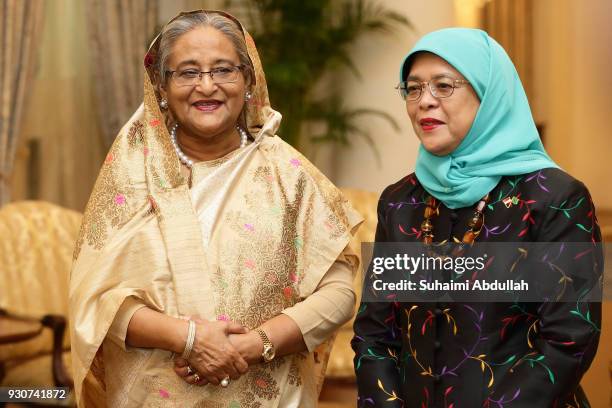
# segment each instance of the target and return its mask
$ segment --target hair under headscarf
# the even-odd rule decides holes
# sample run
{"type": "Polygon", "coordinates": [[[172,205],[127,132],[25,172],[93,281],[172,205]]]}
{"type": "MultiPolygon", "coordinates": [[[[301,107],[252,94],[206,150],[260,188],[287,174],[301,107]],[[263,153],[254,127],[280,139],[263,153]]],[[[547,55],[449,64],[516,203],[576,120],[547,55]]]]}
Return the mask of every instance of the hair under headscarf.
{"type": "Polygon", "coordinates": [[[420,146],[416,164],[416,175],[426,191],[450,208],[459,208],[472,205],[494,188],[503,176],[524,174],[545,168],[558,167],[546,153],[539,137],[524,90],[515,67],[502,47],[483,30],[463,28],[447,28],[430,33],[421,38],[405,58],[400,68],[400,81],[405,81],[416,53],[429,52],[441,57],[456,69],[470,82],[481,102],[478,112],[467,135],[458,147],[448,155],[436,156],[420,146]]]}

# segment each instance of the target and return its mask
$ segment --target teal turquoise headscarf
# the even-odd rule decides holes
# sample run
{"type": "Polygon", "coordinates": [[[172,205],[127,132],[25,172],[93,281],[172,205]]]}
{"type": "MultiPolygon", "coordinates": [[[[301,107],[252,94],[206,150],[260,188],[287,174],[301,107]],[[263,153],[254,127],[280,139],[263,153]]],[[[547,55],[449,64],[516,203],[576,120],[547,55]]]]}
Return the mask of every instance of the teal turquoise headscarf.
{"type": "Polygon", "coordinates": [[[427,192],[450,208],[459,208],[473,205],[498,184],[502,176],[518,175],[557,166],[546,153],[539,137],[523,87],[513,64],[503,48],[483,30],[460,28],[449,28],[430,33],[421,38],[407,56],[401,66],[400,81],[404,81],[407,76],[415,53],[426,51],[437,55],[447,61],[470,82],[481,102],[478,112],[468,133],[459,146],[451,153],[445,156],[433,155],[420,146],[416,164],[416,176],[427,192]]]}

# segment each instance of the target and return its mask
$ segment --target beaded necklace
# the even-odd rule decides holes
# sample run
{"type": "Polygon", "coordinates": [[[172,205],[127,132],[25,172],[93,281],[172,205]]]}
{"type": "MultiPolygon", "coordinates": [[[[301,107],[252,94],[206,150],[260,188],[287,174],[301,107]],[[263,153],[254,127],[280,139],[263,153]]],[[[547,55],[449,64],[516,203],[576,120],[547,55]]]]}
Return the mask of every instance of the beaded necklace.
{"type": "MultiPolygon", "coordinates": [[[[466,245],[472,245],[475,240],[479,235],[484,223],[484,216],[483,212],[486,205],[489,201],[489,194],[487,194],[477,203],[472,216],[468,222],[468,228],[459,244],[453,252],[453,255],[460,255],[464,250],[466,245]]],[[[431,220],[432,217],[439,214],[439,203],[435,198],[430,195],[426,201],[426,207],[424,213],[424,219],[421,225],[422,242],[426,245],[432,245],[434,236],[433,231],[433,226],[431,220]]]]}

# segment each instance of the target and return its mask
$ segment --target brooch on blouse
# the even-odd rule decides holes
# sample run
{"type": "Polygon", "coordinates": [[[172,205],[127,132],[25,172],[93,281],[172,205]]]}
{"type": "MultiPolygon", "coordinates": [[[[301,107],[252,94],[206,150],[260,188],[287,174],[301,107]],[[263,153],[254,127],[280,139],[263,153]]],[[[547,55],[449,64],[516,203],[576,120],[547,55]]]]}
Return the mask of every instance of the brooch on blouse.
{"type": "Polygon", "coordinates": [[[509,208],[513,205],[515,205],[519,203],[519,201],[518,197],[514,196],[512,197],[507,197],[502,200],[503,204],[507,207],[505,208],[509,208]]]}

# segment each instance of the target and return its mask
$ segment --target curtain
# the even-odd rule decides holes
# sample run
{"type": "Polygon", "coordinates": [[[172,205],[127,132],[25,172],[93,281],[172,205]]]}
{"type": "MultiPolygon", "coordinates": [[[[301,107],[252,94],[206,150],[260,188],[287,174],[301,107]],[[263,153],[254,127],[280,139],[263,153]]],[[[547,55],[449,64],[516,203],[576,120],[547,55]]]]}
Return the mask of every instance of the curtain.
{"type": "Polygon", "coordinates": [[[10,200],[10,184],[20,131],[23,110],[28,98],[32,79],[35,71],[37,51],[41,34],[43,11],[43,0],[0,0],[0,207],[10,200]]]}
{"type": "Polygon", "coordinates": [[[89,31],[89,42],[93,60],[92,80],[94,84],[97,98],[97,111],[106,145],[110,146],[121,127],[131,116],[142,101],[143,81],[143,58],[148,47],[157,32],[158,0],[87,0],[86,6],[89,31]]]}
{"type": "Polygon", "coordinates": [[[485,30],[503,46],[514,63],[529,99],[533,97],[532,79],[533,75],[533,0],[492,0],[485,2],[483,10],[483,25],[485,30]]]}
{"type": "Polygon", "coordinates": [[[97,113],[93,88],[91,52],[88,41],[85,3],[81,0],[44,0],[45,6],[43,29],[38,51],[37,68],[29,90],[30,100],[24,110],[21,129],[21,134],[13,171],[11,194],[12,201],[26,199],[44,200],[79,211],[83,211],[107,150],[103,140],[97,113]]]}

